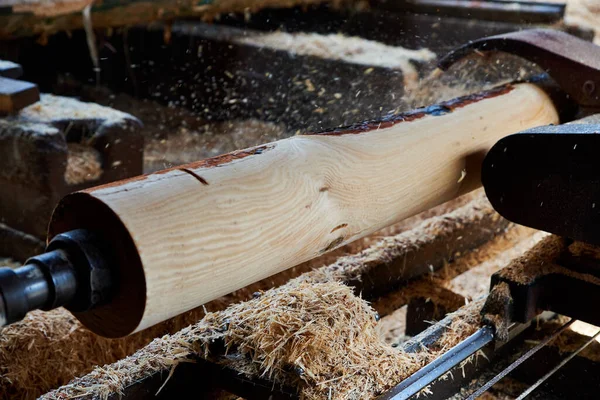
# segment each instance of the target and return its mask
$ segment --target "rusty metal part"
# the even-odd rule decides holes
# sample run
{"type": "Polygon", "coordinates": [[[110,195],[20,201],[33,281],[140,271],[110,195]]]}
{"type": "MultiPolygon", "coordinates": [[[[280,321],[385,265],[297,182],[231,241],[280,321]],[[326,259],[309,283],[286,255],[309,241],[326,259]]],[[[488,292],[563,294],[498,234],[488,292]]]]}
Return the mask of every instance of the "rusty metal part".
{"type": "Polygon", "coordinates": [[[0,115],[14,113],[40,100],[40,96],[37,85],[27,82],[8,78],[0,77],[0,115]]]}
{"type": "Polygon", "coordinates": [[[545,70],[568,95],[581,106],[596,108],[600,108],[600,47],[571,35],[559,31],[547,29],[533,29],[488,37],[473,41],[451,52],[439,61],[438,67],[443,70],[447,70],[452,64],[474,52],[502,51],[516,55],[535,63],[545,70]]]}

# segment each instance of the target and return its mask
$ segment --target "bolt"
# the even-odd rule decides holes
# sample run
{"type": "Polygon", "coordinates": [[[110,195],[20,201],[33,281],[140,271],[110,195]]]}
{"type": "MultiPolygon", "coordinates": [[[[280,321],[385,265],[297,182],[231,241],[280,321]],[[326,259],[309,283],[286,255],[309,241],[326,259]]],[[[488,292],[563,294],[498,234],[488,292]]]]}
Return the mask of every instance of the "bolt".
{"type": "Polygon", "coordinates": [[[591,96],[594,93],[595,89],[595,83],[591,80],[589,80],[585,82],[583,86],[583,91],[587,96],[591,96]]]}

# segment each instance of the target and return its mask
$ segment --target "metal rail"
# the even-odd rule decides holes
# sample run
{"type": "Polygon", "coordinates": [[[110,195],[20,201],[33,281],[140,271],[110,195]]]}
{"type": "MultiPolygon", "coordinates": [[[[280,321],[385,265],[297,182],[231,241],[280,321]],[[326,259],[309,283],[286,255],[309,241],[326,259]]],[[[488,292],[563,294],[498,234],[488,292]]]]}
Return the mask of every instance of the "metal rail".
{"type": "Polygon", "coordinates": [[[484,326],[466,339],[406,379],[385,394],[378,398],[378,400],[404,400],[411,397],[446,373],[452,368],[490,343],[494,338],[494,331],[492,327],[488,326],[484,326]]]}
{"type": "Polygon", "coordinates": [[[600,329],[595,335],[591,337],[575,351],[568,356],[564,359],[556,366],[550,371],[537,381],[520,395],[516,400],[521,400],[525,398],[550,377],[559,370],[573,358],[600,336],[600,329]]]}
{"type": "Polygon", "coordinates": [[[534,354],[545,346],[573,324],[575,320],[571,318],[571,320],[559,328],[551,335],[547,337],[520,357],[497,375],[469,396],[466,400],[474,400],[490,389],[494,385],[502,379],[534,354]]]}

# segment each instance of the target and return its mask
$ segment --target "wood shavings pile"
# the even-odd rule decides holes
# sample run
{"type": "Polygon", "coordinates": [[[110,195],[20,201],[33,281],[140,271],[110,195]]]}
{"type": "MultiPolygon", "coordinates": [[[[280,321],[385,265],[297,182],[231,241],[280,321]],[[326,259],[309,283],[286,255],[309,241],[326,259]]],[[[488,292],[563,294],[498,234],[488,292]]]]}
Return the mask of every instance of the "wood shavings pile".
{"type": "Polygon", "coordinates": [[[100,178],[103,173],[101,156],[99,152],[91,147],[75,143],[68,143],[68,159],[65,174],[65,182],[70,185],[75,185],[96,180],[100,178]]]}
{"type": "Polygon", "coordinates": [[[600,284],[600,279],[592,275],[578,272],[560,265],[559,257],[565,250],[573,248],[577,251],[580,244],[576,242],[574,246],[568,246],[564,238],[553,235],[548,235],[522,256],[512,260],[510,264],[499,272],[500,276],[521,284],[526,285],[543,276],[556,273],[591,282],[595,284],[600,284]]]}
{"type": "Polygon", "coordinates": [[[73,377],[91,370],[93,366],[106,364],[125,357],[150,342],[153,338],[177,331],[200,319],[204,313],[202,310],[194,310],[149,329],[128,337],[119,339],[108,339],[93,334],[79,323],[72,314],[62,307],[48,312],[38,310],[28,313],[23,320],[0,329],[0,399],[32,399],[51,389],[67,383],[73,377]]]}
{"type": "Polygon", "coordinates": [[[91,362],[102,364],[127,355],[133,350],[128,346],[114,346],[107,340],[91,335],[74,321],[74,317],[64,309],[60,308],[47,313],[36,311],[29,313],[25,319],[0,330],[0,399],[25,399],[34,398],[39,395],[39,386],[50,388],[66,383],[70,377],[80,371],[91,362]],[[49,358],[59,362],[53,363],[51,373],[45,368],[38,368],[41,362],[49,358]],[[60,357],[56,356],[56,349],[61,352],[60,357]]]}
{"type": "Polygon", "coordinates": [[[481,325],[481,317],[480,312],[485,302],[485,297],[469,303],[455,312],[448,314],[446,318],[452,321],[440,338],[428,351],[424,351],[416,354],[422,354],[425,364],[430,362],[444,353],[475,332],[481,325]]]}
{"type": "Polygon", "coordinates": [[[339,283],[332,282],[312,284],[300,281],[266,293],[259,298],[246,303],[236,304],[223,313],[216,315],[215,327],[227,320],[230,326],[223,335],[227,349],[234,349],[248,359],[259,375],[287,385],[301,387],[303,398],[360,399],[369,398],[381,393],[404,376],[414,367],[411,357],[386,345],[378,339],[375,329],[376,315],[366,302],[355,296],[350,288],[339,283]]]}
{"type": "Polygon", "coordinates": [[[19,117],[26,121],[51,124],[57,121],[84,120],[95,121],[100,121],[107,124],[116,123],[122,123],[133,120],[132,116],[123,112],[110,108],[91,103],[82,102],[76,99],[48,94],[40,94],[40,101],[23,109],[19,113],[19,117]]]}
{"type": "Polygon", "coordinates": [[[278,382],[300,386],[303,398],[358,399],[370,398],[388,388],[418,365],[411,361],[412,357],[380,342],[375,331],[376,314],[364,301],[355,296],[350,288],[337,282],[317,283],[292,281],[282,287],[268,291],[258,298],[232,306],[223,312],[209,314],[199,323],[171,336],[155,340],[149,346],[133,355],[112,365],[101,368],[42,398],[47,399],[62,399],[89,394],[105,398],[114,393],[121,393],[124,387],[159,370],[169,369],[181,362],[192,361],[195,356],[211,357],[207,347],[215,340],[224,340],[226,347],[243,355],[247,360],[246,373],[257,372],[278,382]]]}
{"type": "Polygon", "coordinates": [[[250,376],[269,377],[277,383],[297,386],[303,399],[371,399],[407,377],[423,365],[443,353],[476,330],[480,322],[479,312],[482,302],[473,302],[453,314],[454,319],[435,346],[429,351],[409,353],[388,346],[378,338],[376,331],[376,314],[365,301],[355,296],[350,288],[338,282],[309,282],[296,279],[279,288],[273,289],[250,301],[234,305],[222,312],[209,314],[201,321],[173,335],[154,340],[150,345],[131,356],[114,364],[98,368],[86,376],[74,380],[67,385],[42,397],[44,399],[100,398],[105,399],[114,394],[122,394],[125,387],[157,372],[169,370],[181,362],[193,362],[196,357],[204,357],[232,367],[250,376]],[[229,356],[209,353],[210,344],[221,339],[229,351],[229,356]],[[240,354],[243,358],[233,357],[232,353],[240,354]],[[227,362],[231,358],[236,358],[233,363],[227,362]]]}
{"type": "Polygon", "coordinates": [[[436,55],[428,49],[413,50],[395,46],[391,46],[378,42],[357,37],[350,37],[339,34],[333,34],[323,35],[315,33],[294,33],[276,32],[235,38],[234,42],[285,51],[293,54],[313,56],[333,60],[338,60],[350,63],[368,66],[364,72],[368,74],[373,66],[400,70],[404,76],[404,82],[407,87],[414,87],[418,79],[418,73],[413,62],[426,62],[435,59],[436,55]]]}

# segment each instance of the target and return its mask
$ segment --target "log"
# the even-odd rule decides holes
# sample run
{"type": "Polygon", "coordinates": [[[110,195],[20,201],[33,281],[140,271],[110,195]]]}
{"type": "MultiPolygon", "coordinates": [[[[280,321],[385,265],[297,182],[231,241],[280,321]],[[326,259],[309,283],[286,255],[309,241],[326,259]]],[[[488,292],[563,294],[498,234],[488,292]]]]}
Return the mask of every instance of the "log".
{"type": "MultiPolygon", "coordinates": [[[[106,0],[102,1],[84,0],[3,0],[2,5],[6,10],[0,16],[0,40],[7,40],[25,36],[48,35],[61,31],[69,31],[83,28],[85,23],[83,11],[85,7],[91,6],[91,25],[95,28],[105,28],[148,24],[158,21],[171,21],[177,18],[201,17],[207,19],[213,19],[222,13],[244,12],[249,13],[270,7],[275,8],[283,8],[295,6],[307,6],[324,2],[325,0],[206,0],[200,2],[193,0],[172,1],[168,0],[106,0]]],[[[333,5],[341,5],[344,0],[335,0],[333,5]]]]}
{"type": "Polygon", "coordinates": [[[120,288],[111,303],[88,312],[75,314],[88,328],[103,336],[118,337],[143,329],[230,292],[336,248],[478,187],[480,163],[485,152],[501,137],[532,127],[558,122],[557,112],[549,96],[534,84],[500,86],[493,90],[387,118],[378,122],[369,122],[315,134],[306,134],[139,177],[75,193],[64,198],[55,211],[49,229],[49,238],[61,232],[82,228],[98,231],[115,251],[120,288]]]}

